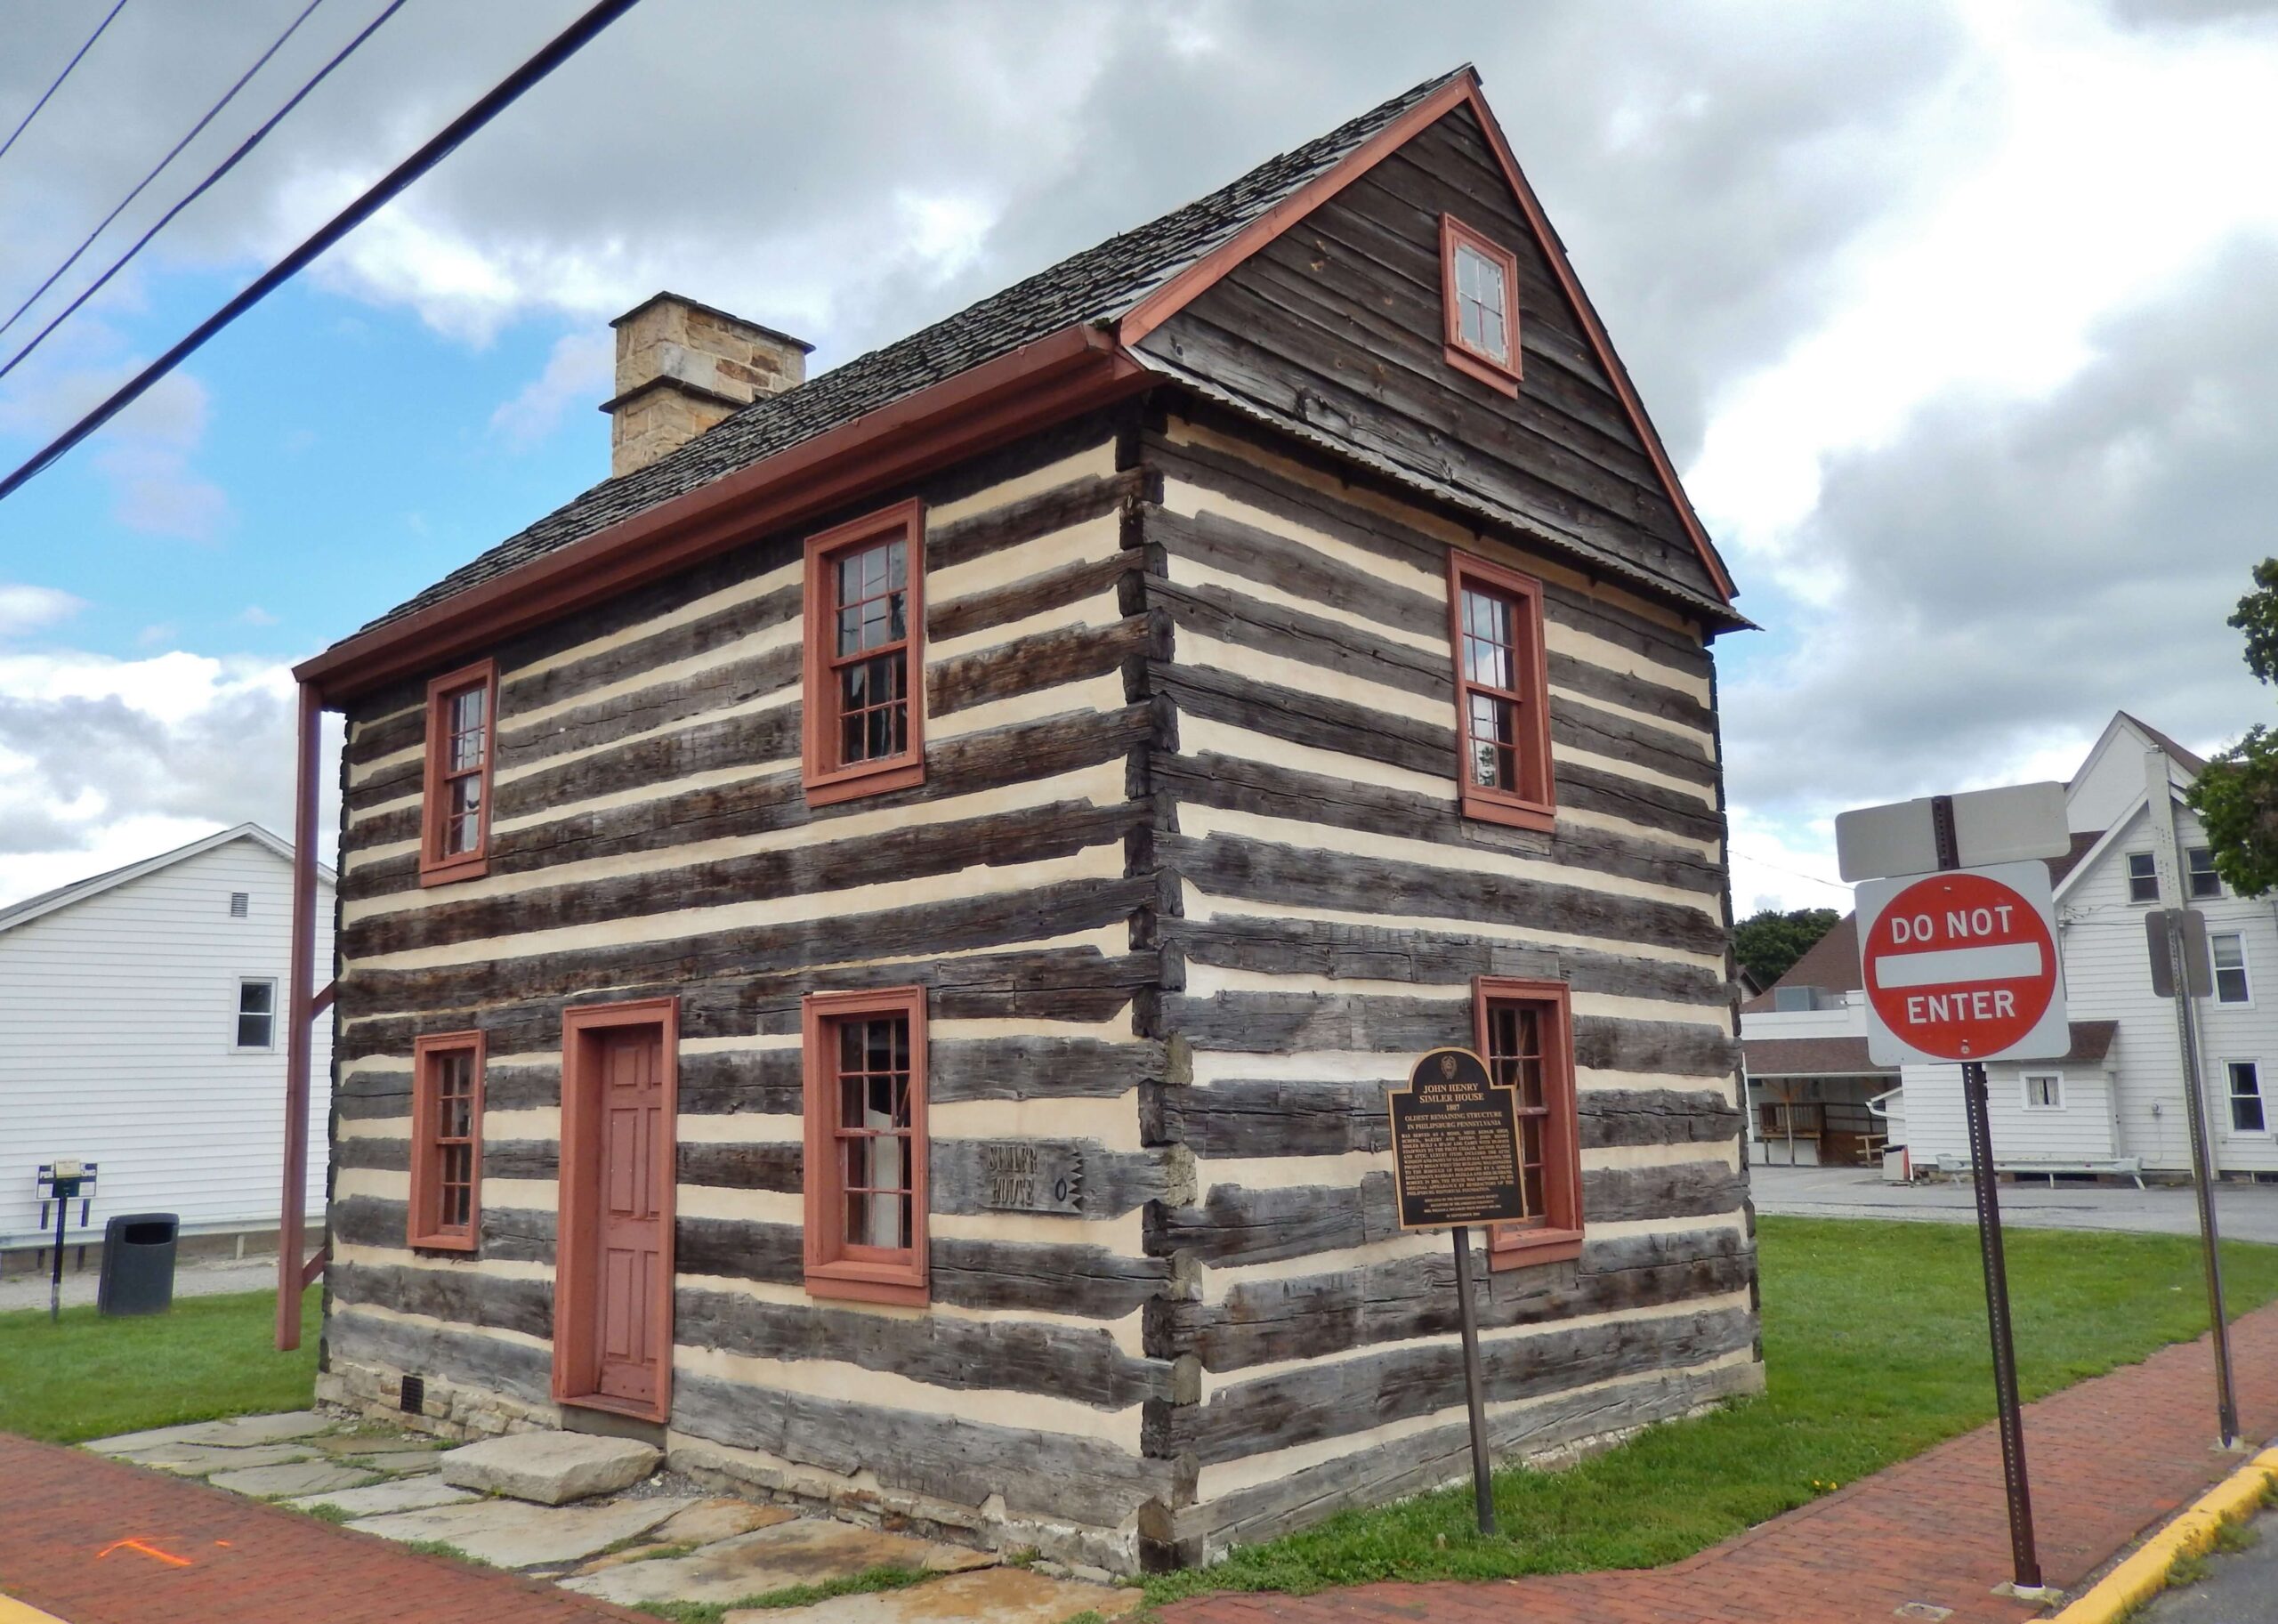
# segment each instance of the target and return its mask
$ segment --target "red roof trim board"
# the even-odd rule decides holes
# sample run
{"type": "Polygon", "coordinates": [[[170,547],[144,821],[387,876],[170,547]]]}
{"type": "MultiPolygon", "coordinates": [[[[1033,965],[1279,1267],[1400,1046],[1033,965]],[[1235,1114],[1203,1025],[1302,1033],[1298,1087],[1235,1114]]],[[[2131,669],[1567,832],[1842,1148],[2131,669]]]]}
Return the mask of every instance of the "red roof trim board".
{"type": "Polygon", "coordinates": [[[1321,204],[1364,175],[1406,141],[1458,106],[1470,106],[1561,287],[1583,324],[1586,337],[1612,381],[1628,416],[1708,574],[1727,603],[1735,596],[1734,586],[1681,484],[1662,441],[1545,214],[1483,97],[1475,71],[1466,68],[1443,86],[1402,114],[1330,170],[1292,194],[1134,307],[1119,324],[1118,337],[1130,347],[1321,204]]]}

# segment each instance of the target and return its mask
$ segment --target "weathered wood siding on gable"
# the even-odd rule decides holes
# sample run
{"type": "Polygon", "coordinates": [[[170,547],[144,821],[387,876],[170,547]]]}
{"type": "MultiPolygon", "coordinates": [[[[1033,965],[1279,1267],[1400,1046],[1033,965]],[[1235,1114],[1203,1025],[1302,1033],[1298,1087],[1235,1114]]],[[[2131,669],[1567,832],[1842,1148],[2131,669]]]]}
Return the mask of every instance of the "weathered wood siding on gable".
{"type": "Polygon", "coordinates": [[[1194,1397],[1153,1407],[1147,1447],[1197,1466],[1195,1499],[1177,1514],[1175,1541],[1185,1560],[1460,1475],[1466,1446],[1449,1242],[1394,1228],[1383,1094],[1427,1047],[1471,1044],[1471,979],[1479,974],[1567,980],[1572,990],[1587,1240],[1580,1260],[1493,1274],[1482,1309],[1490,1425],[1501,1446],[1537,1452],[1683,1410],[1755,1383],[1752,1242],[1746,1216],[1709,661],[1697,630],[1670,613],[1299,461],[1217,417],[1169,423],[1144,448],[1161,494],[1143,510],[1150,608],[1167,626],[1172,655],[1148,668],[1162,723],[1148,772],[1164,886],[1162,1037],[1174,1070],[1149,1095],[1150,1131],[1194,1155],[1196,1200],[1160,1208],[1150,1249],[1179,1264],[1180,1293],[1157,1306],[1150,1347],[1198,1361],[1194,1397]],[[1452,543],[1544,579],[1558,816],[1547,835],[1468,820],[1458,814],[1446,560],[1452,543]]]}
{"type": "Polygon", "coordinates": [[[801,532],[761,543],[497,651],[500,675],[492,852],[487,878],[422,891],[416,873],[423,715],[409,687],[351,715],[346,764],[330,1361],[547,1404],[563,1008],[674,993],[681,1004],[675,1433],[738,1450],[756,1473],[869,1475],[880,1489],[965,1508],[1001,1492],[1014,1515],[1128,1530],[1143,1503],[1168,1498],[1174,1466],[1141,1454],[1143,1409],[1172,1391],[1172,1362],[1144,1350],[1141,1309],[1170,1273],[1144,1243],[1144,1204],[1192,1199],[1176,1152],[1142,1143],[1139,1093],[1162,1075],[1164,1049],[1134,1023],[1159,978],[1159,952],[1130,924],[1156,885],[1135,864],[1149,814],[1129,783],[1152,726],[1126,675],[1146,659],[1151,626],[1122,602],[1143,555],[1125,545],[1137,476],[1119,469],[1116,424],[1097,418],[942,474],[913,493],[926,498],[928,779],[919,788],[810,809],[800,786],[801,532]],[[810,1300],[803,1289],[800,1000],[804,992],[916,983],[930,987],[933,1302],[925,1313],[810,1300]],[[488,1034],[481,1250],[462,1260],[404,1249],[411,1046],[417,1035],[474,1027],[488,1034]],[[1057,1212],[991,1210],[982,1145],[1017,1139],[1084,1167],[1078,1195],[1057,1212]]]}
{"type": "Polygon", "coordinates": [[[1526,525],[1698,594],[1717,595],[1708,571],[1501,172],[1475,117],[1466,107],[1450,112],[1288,230],[1143,340],[1141,349],[1280,419],[1381,460],[1440,488],[1490,503],[1526,525]],[[1440,251],[1441,216],[1450,213],[1517,255],[1523,380],[1515,400],[1446,364],[1440,251]]]}

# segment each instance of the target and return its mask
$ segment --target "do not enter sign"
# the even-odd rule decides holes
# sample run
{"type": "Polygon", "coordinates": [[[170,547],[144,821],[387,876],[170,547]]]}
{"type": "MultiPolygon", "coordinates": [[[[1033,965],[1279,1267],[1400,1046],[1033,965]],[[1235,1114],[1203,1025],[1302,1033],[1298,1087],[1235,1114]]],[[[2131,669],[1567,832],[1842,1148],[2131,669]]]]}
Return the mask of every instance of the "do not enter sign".
{"type": "Polygon", "coordinates": [[[1858,916],[1870,1059],[1880,1064],[2060,1058],[2071,1048],[2048,874],[2037,860],[1870,883],[1858,887],[1858,916]]]}

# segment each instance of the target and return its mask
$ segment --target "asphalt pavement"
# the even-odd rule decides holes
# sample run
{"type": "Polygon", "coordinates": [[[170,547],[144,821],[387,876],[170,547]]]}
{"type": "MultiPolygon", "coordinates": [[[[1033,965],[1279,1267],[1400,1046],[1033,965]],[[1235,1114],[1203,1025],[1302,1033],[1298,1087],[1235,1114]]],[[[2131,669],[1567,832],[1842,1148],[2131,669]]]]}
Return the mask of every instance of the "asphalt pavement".
{"type": "Polygon", "coordinates": [[[2205,1557],[2206,1577],[2187,1586],[2164,1592],[2135,1616],[2138,1624],[2270,1624],[2278,1620],[2278,1512],[2265,1510],[2243,1531],[2251,1547],[2237,1553],[2214,1553],[2205,1557]]]}
{"type": "MultiPolygon", "coordinates": [[[[1967,1179],[1906,1185],[1885,1183],[1874,1169],[1757,1167],[1749,1168],[1753,1198],[1759,1214],[1970,1223],[1975,1221],[1975,1193],[1967,1179]]],[[[2188,1186],[2153,1186],[2138,1192],[2132,1184],[2103,1185],[2031,1178],[2000,1184],[1999,1200],[2005,1225],[2196,1235],[2199,1226],[2194,1194],[2188,1186]]],[[[2218,1231],[2226,1238],[2278,1244],[2278,1184],[2224,1183],[2215,1193],[2218,1231]]]]}

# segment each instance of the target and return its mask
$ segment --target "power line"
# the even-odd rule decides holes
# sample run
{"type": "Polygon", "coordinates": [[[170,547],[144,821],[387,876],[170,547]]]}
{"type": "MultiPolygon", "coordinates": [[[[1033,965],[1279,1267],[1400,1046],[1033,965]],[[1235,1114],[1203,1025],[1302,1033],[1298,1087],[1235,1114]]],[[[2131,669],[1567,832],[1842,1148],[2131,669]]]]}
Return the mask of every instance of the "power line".
{"type": "Polygon", "coordinates": [[[62,69],[4,141],[0,143],[0,157],[4,157],[101,36],[125,5],[127,0],[117,0],[110,11],[62,69]]]}
{"type": "Polygon", "coordinates": [[[72,252],[0,325],[0,333],[4,333],[65,273],[109,227],[173,161],[218,116],[251,79],[269,61],[324,0],[311,0],[268,48],[72,252]]]}
{"type": "Polygon", "coordinates": [[[9,375],[66,320],[92,298],[174,219],[226,175],[338,67],[358,50],[374,33],[407,4],[407,0],[392,0],[384,12],[342,48],[279,109],[191,190],[172,206],[89,286],[82,291],[0,368],[0,379],[9,375]]]}
{"type": "Polygon", "coordinates": [[[0,483],[2,500],[115,416],[206,342],[376,213],[634,6],[639,0],[605,0],[597,4],[390,174],[105,401],[0,483]]]}

